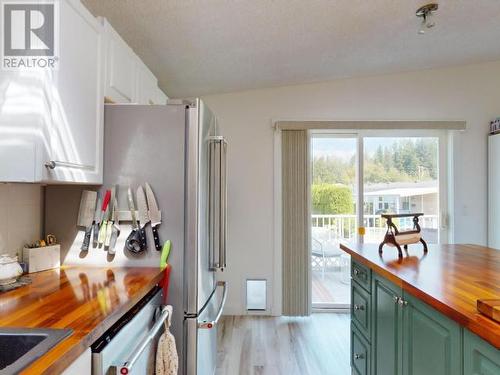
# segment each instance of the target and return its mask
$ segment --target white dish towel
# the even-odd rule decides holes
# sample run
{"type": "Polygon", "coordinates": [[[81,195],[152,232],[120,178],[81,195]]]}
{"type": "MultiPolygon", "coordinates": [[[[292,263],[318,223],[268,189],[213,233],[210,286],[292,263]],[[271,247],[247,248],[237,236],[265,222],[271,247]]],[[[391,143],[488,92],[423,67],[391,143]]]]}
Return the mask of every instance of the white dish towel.
{"type": "Polygon", "coordinates": [[[166,308],[169,314],[165,322],[165,332],[161,336],[159,340],[157,349],[156,358],[156,375],[178,375],[178,356],[176,348],[175,339],[171,333],[169,329],[171,324],[171,320],[173,309],[169,304],[166,308]]]}

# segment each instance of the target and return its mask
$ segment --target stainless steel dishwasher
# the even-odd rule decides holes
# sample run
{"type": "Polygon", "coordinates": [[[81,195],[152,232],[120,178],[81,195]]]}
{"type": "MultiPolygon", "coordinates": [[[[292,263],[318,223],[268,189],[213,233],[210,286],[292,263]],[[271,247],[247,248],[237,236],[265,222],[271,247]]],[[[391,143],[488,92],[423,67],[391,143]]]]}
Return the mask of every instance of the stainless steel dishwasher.
{"type": "Polygon", "coordinates": [[[155,288],[92,345],[92,375],[130,374],[143,375],[154,374],[155,357],[158,340],[164,329],[164,323],[168,316],[168,312],[162,305],[162,292],[160,288],[155,288]]]}

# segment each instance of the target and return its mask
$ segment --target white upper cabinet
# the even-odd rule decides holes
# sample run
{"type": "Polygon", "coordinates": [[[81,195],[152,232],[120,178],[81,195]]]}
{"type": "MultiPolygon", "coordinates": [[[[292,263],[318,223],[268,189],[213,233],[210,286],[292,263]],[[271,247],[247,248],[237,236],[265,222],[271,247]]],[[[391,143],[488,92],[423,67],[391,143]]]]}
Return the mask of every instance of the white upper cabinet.
{"type": "Polygon", "coordinates": [[[136,104],[160,104],[156,102],[156,90],[158,89],[157,80],[156,78],[147,67],[140,59],[137,59],[135,80],[136,84],[136,104]]]}
{"type": "Polygon", "coordinates": [[[154,98],[154,104],[166,105],[168,98],[164,93],[162,90],[157,87],[155,90],[154,98]]]}
{"type": "Polygon", "coordinates": [[[103,137],[103,113],[102,72],[102,38],[101,27],[98,21],[76,0],[60,2],[61,22],[60,47],[60,68],[55,72],[54,81],[54,87],[59,96],[53,103],[52,112],[53,116],[52,129],[50,136],[50,150],[48,160],[56,162],[54,169],[43,167],[44,174],[42,179],[47,180],[91,183],[101,183],[102,179],[103,137]]]}
{"type": "Polygon", "coordinates": [[[157,79],[149,69],[113,28],[111,24],[104,18],[99,18],[103,26],[105,52],[105,77],[104,81],[105,85],[104,89],[106,102],[124,104],[130,103],[135,104],[165,104],[167,99],[166,95],[159,89],[157,79]]]}
{"type": "MultiPolygon", "coordinates": [[[[97,19],[77,0],[57,1],[59,11],[55,16],[54,33],[59,42],[55,52],[57,63],[55,69],[32,69],[20,68],[0,71],[0,182],[72,183],[87,184],[101,184],[103,175],[103,146],[104,102],[143,104],[165,104],[168,98],[158,87],[157,79],[105,19],[97,19]]],[[[15,43],[31,43],[31,39],[17,37],[15,43]]],[[[35,40],[38,49],[41,40],[35,40]]],[[[11,35],[17,35],[21,32],[17,31],[11,35]]]]}
{"type": "Polygon", "coordinates": [[[58,69],[2,71],[0,75],[0,156],[0,181],[11,182],[83,183],[98,184],[102,182],[103,115],[101,28],[99,23],[78,0],[59,1],[59,16],[55,21],[59,26],[58,69]]]}
{"type": "Polygon", "coordinates": [[[105,52],[105,97],[107,102],[118,103],[134,103],[136,95],[136,84],[134,80],[136,73],[137,57],[131,48],[127,45],[116,31],[112,27],[106,19],[100,18],[103,25],[105,52]]]}

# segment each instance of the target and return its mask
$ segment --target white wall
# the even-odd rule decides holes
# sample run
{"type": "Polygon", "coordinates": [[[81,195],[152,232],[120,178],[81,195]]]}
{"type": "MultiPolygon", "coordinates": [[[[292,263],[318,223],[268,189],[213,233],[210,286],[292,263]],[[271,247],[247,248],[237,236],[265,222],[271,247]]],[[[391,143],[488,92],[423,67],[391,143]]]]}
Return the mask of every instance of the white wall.
{"type": "Polygon", "coordinates": [[[41,199],[41,186],[34,184],[0,184],[0,254],[7,254],[14,255],[19,254],[20,258],[22,257],[22,248],[27,243],[32,243],[39,239],[41,235],[42,212],[41,199]]]}
{"type": "MultiPolygon", "coordinates": [[[[230,284],[226,314],[244,314],[244,284],[246,277],[267,278],[271,287],[280,280],[273,280],[274,225],[273,210],[273,121],[280,119],[381,120],[466,120],[467,130],[454,136],[453,166],[454,180],[449,182],[454,192],[454,238],[457,243],[467,242],[485,244],[487,239],[487,133],[490,120],[500,115],[500,61],[488,63],[383,76],[350,79],[314,84],[276,88],[210,96],[203,98],[219,117],[221,128],[229,141],[229,199],[228,267],[223,276],[230,284]]],[[[273,301],[273,294],[271,289],[268,301],[273,301]]]]}

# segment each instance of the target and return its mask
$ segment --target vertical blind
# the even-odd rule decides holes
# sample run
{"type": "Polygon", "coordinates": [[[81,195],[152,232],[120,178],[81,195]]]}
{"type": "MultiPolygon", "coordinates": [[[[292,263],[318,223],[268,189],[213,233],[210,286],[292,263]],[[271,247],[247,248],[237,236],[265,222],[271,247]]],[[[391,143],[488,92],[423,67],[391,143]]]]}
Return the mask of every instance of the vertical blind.
{"type": "Polygon", "coordinates": [[[283,292],[282,311],[283,315],[292,316],[303,316],[310,315],[311,311],[310,278],[310,227],[309,198],[310,193],[309,182],[309,150],[307,130],[282,130],[282,247],[283,251],[282,258],[283,292]]]}

